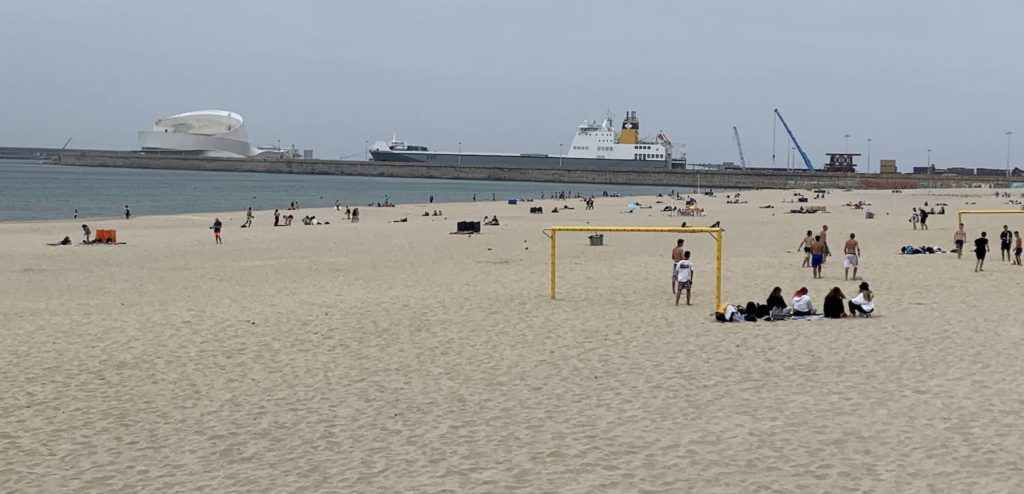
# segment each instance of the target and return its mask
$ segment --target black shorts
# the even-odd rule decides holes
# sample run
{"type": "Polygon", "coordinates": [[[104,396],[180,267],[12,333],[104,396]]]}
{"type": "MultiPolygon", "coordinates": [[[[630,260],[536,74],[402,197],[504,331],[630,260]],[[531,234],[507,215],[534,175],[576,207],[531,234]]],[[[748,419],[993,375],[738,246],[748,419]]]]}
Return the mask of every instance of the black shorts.
{"type": "Polygon", "coordinates": [[[976,251],[976,256],[978,260],[984,260],[986,255],[986,251],[976,251]]]}
{"type": "Polygon", "coordinates": [[[958,249],[962,249],[963,245],[964,245],[964,241],[960,240],[956,240],[958,241],[955,241],[955,244],[958,249]]]}
{"type": "Polygon", "coordinates": [[[1019,247],[1015,249],[1014,250],[1015,256],[1020,256],[1024,250],[1024,249],[1021,248],[1019,247]]]}
{"type": "Polygon", "coordinates": [[[1011,247],[1011,244],[1009,243],[1001,243],[1001,250],[1004,251],[1010,251],[1011,247]]]}

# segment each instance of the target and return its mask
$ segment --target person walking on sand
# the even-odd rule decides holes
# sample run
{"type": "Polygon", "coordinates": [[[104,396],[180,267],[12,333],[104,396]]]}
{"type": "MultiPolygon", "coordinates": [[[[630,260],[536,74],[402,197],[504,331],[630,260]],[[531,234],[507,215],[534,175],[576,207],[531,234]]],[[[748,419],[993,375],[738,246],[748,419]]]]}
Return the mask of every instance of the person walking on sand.
{"type": "Polygon", "coordinates": [[[86,224],[83,224],[82,227],[85,239],[85,243],[90,243],[91,231],[90,227],[86,224]]]}
{"type": "Polygon", "coordinates": [[[929,214],[924,208],[921,208],[919,212],[920,214],[920,226],[922,230],[928,230],[927,221],[929,214]]]}
{"type": "Polygon", "coordinates": [[[359,216],[359,208],[357,207],[358,208],[353,208],[351,215],[351,223],[358,223],[360,219],[359,216]]]}
{"type": "Polygon", "coordinates": [[[963,248],[965,244],[967,236],[964,228],[964,224],[960,222],[959,228],[954,235],[954,243],[956,247],[957,251],[958,259],[962,259],[963,248]]]}
{"type": "Polygon", "coordinates": [[[276,227],[279,226],[280,218],[280,214],[279,209],[275,209],[274,214],[274,225],[272,225],[276,227]]]}
{"type": "Polygon", "coordinates": [[[989,250],[988,240],[986,232],[982,232],[980,237],[974,240],[976,257],[977,258],[975,272],[983,271],[983,266],[986,254],[989,250]]]}
{"type": "Polygon", "coordinates": [[[824,261],[825,251],[825,246],[821,239],[820,235],[814,237],[814,240],[811,244],[811,258],[812,276],[816,279],[821,277],[821,267],[824,261]]]}
{"type": "Polygon", "coordinates": [[[213,231],[215,239],[215,244],[222,244],[221,235],[222,223],[219,218],[215,218],[214,224],[210,227],[213,231]]]}
{"type": "Polygon", "coordinates": [[[849,238],[844,245],[844,252],[845,256],[844,261],[844,279],[849,281],[849,271],[851,267],[853,270],[853,280],[857,280],[857,274],[859,263],[860,252],[859,243],[855,238],[855,234],[851,233],[849,238]]]}
{"type": "Polygon", "coordinates": [[[675,303],[678,307],[682,292],[685,290],[686,294],[686,305],[691,305],[691,293],[693,277],[693,264],[690,260],[691,252],[685,251],[682,258],[676,265],[678,287],[675,291],[676,295],[675,303]]]}
{"type": "Polygon", "coordinates": [[[252,209],[250,206],[247,210],[245,223],[242,226],[242,228],[250,228],[254,217],[253,214],[252,209]]]}
{"type": "Polygon", "coordinates": [[[77,219],[79,214],[77,209],[78,208],[74,209],[74,219],[78,220],[77,219]]]}
{"type": "Polygon", "coordinates": [[[913,230],[917,230],[920,217],[916,207],[912,209],[912,213],[911,217],[909,221],[912,223],[913,229],[913,230]]]}
{"type": "Polygon", "coordinates": [[[823,265],[831,254],[830,249],[828,243],[828,226],[823,224],[820,234],[820,241],[823,245],[823,252],[822,263],[823,265]]]}
{"type": "Polygon", "coordinates": [[[1013,239],[1013,236],[1007,225],[1004,225],[1000,237],[1001,259],[1004,262],[1012,260],[1011,255],[1011,247],[1013,239]]]}
{"type": "Polygon", "coordinates": [[[811,245],[814,240],[812,230],[807,230],[806,235],[798,247],[798,251],[802,249],[804,253],[804,257],[803,262],[801,267],[805,268],[810,266],[811,254],[811,245]]]}
{"type": "Polygon", "coordinates": [[[1022,266],[1021,256],[1023,250],[1024,252],[1024,245],[1022,245],[1022,239],[1020,236],[1019,231],[1014,231],[1015,246],[1014,247],[1014,264],[1018,266],[1022,266]]]}
{"type": "Polygon", "coordinates": [[[677,287],[678,281],[677,277],[678,273],[678,262],[683,260],[684,252],[684,248],[683,248],[685,240],[681,238],[677,240],[677,245],[672,250],[671,255],[673,264],[672,279],[672,290],[673,294],[677,293],[677,287]]]}

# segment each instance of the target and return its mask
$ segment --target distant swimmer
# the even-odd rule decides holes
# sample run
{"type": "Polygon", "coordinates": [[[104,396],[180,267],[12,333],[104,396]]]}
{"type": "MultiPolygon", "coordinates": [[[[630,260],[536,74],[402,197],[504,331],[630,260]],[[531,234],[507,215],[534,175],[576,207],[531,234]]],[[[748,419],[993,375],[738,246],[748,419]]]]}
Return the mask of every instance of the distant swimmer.
{"type": "Polygon", "coordinates": [[[856,280],[859,263],[860,252],[859,243],[855,238],[855,234],[851,233],[849,238],[844,245],[844,252],[845,256],[844,261],[844,279],[849,280],[849,271],[851,267],[853,270],[853,279],[856,280]]]}

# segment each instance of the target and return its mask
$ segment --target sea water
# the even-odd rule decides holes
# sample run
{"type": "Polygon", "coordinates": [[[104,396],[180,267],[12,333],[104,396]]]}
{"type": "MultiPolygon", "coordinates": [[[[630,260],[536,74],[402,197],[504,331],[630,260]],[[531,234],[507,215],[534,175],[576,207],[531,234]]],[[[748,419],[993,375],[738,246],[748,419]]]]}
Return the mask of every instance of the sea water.
{"type": "Polygon", "coordinates": [[[235,210],[287,208],[292,201],[297,201],[301,207],[332,207],[338,201],[344,206],[362,206],[388,201],[398,204],[427,203],[431,195],[435,202],[459,202],[496,200],[549,198],[553,192],[601,196],[605,192],[623,195],[652,195],[670,192],[671,187],[552,183],[389,178],[261,173],[159,170],[61,166],[22,161],[0,161],[0,221],[19,221],[72,218],[76,208],[80,217],[114,217],[123,215],[125,206],[129,207],[133,215],[149,215],[231,211],[235,210]]]}

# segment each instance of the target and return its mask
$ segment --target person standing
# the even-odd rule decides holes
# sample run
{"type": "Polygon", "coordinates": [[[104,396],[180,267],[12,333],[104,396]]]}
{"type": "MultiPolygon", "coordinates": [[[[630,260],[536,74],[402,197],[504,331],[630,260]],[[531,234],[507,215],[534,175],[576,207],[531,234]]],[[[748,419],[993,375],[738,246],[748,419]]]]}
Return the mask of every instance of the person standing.
{"type": "Polygon", "coordinates": [[[1022,239],[1020,236],[1019,231],[1014,231],[1015,244],[1014,249],[1014,254],[1015,258],[1013,263],[1021,267],[1022,263],[1021,258],[1022,251],[1024,251],[1024,245],[1022,245],[1022,239]]]}
{"type": "Polygon", "coordinates": [[[1004,225],[1000,236],[1001,260],[1005,262],[1006,261],[1012,260],[1011,255],[1011,246],[1013,239],[1013,233],[1009,230],[1007,225],[1004,225]]]}
{"type": "Polygon", "coordinates": [[[353,208],[351,215],[351,223],[358,223],[360,220],[359,215],[360,215],[358,206],[357,208],[353,208]]]}
{"type": "Polygon", "coordinates": [[[340,200],[336,200],[335,204],[336,210],[336,211],[340,211],[340,200]]]}
{"type": "Polygon", "coordinates": [[[222,244],[221,235],[222,223],[219,218],[215,218],[215,220],[211,228],[214,234],[216,244],[222,244]]]}
{"type": "Polygon", "coordinates": [[[678,306],[682,292],[685,290],[686,294],[686,304],[691,306],[691,293],[693,277],[693,264],[690,260],[691,252],[685,251],[682,259],[676,265],[677,278],[678,286],[676,290],[676,305],[678,306]]]}
{"type": "Polygon", "coordinates": [[[811,252],[811,245],[814,240],[812,230],[807,230],[806,235],[798,247],[798,251],[802,249],[804,253],[804,259],[801,267],[805,268],[810,266],[811,252]]]}
{"type": "Polygon", "coordinates": [[[82,228],[85,239],[85,243],[90,243],[91,231],[91,230],[88,225],[84,224],[83,223],[82,228]]]}
{"type": "Polygon", "coordinates": [[[124,211],[125,217],[126,220],[130,220],[131,214],[131,213],[127,204],[124,211]]]}
{"type": "Polygon", "coordinates": [[[964,224],[960,222],[959,228],[954,235],[954,241],[957,251],[958,259],[962,259],[963,248],[965,244],[967,236],[964,228],[964,224]]]}
{"type": "Polygon", "coordinates": [[[678,274],[678,265],[679,261],[683,260],[684,252],[684,239],[681,238],[677,240],[677,245],[672,250],[671,254],[673,267],[672,276],[672,290],[673,294],[677,294],[678,274]]]}
{"type": "Polygon", "coordinates": [[[74,219],[78,220],[77,219],[79,214],[77,209],[78,208],[74,209],[74,219]]]}
{"type": "Polygon", "coordinates": [[[983,271],[983,265],[986,255],[989,250],[988,240],[986,232],[982,232],[980,237],[974,240],[976,257],[977,258],[975,272],[983,271]]]}
{"type": "Polygon", "coordinates": [[[824,261],[825,251],[825,245],[821,240],[821,236],[814,236],[814,240],[811,244],[811,260],[812,276],[816,279],[821,277],[821,267],[824,261]]]}
{"type": "Polygon", "coordinates": [[[274,214],[274,225],[275,227],[279,226],[280,216],[280,214],[279,209],[275,209],[274,214]]]}
{"type": "Polygon", "coordinates": [[[823,254],[821,263],[824,264],[831,253],[829,248],[827,234],[828,236],[828,226],[823,224],[822,230],[819,235],[821,236],[820,241],[823,245],[823,254]]]}
{"type": "Polygon", "coordinates": [[[247,210],[245,223],[242,226],[242,228],[247,228],[251,227],[252,221],[254,217],[253,214],[252,209],[250,206],[247,210]]]}
{"type": "Polygon", "coordinates": [[[917,230],[918,225],[920,218],[919,214],[916,207],[912,209],[912,214],[910,220],[912,224],[914,230],[917,230]]]}
{"type": "Polygon", "coordinates": [[[927,220],[929,214],[924,208],[920,208],[920,226],[922,230],[928,230],[927,223],[926,224],[927,220]]]}
{"type": "Polygon", "coordinates": [[[434,196],[432,195],[430,195],[429,199],[429,203],[432,204],[434,200],[434,196]]]}
{"type": "Polygon", "coordinates": [[[844,245],[844,252],[845,256],[844,261],[844,279],[849,281],[849,271],[851,267],[853,270],[853,280],[857,280],[857,274],[859,263],[860,252],[859,243],[855,238],[855,234],[851,233],[849,238],[844,245]]]}

